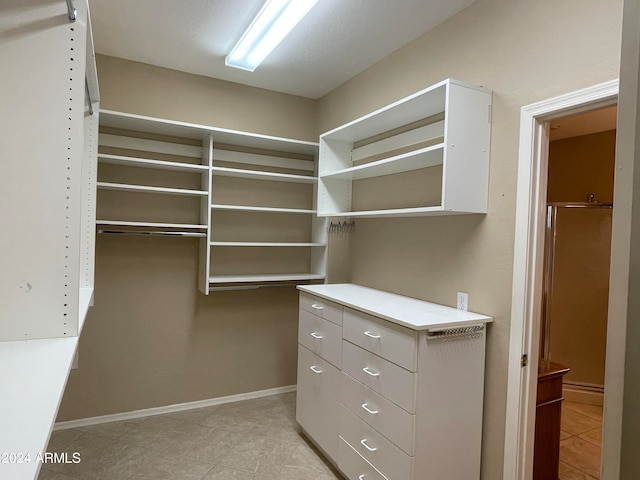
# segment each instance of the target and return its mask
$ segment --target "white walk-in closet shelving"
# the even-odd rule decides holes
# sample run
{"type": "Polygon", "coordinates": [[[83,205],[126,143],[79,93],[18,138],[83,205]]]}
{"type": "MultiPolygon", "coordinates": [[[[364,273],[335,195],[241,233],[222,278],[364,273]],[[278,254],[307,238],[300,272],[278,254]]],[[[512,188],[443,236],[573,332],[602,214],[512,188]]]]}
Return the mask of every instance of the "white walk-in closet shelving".
{"type": "Polygon", "coordinates": [[[434,85],[321,135],[320,144],[318,200],[318,215],[333,217],[386,217],[481,213],[487,213],[492,93],[484,88],[471,86],[455,80],[448,79],[434,85]]]}
{"type": "Polygon", "coordinates": [[[325,281],[327,234],[324,219],[318,218],[315,204],[317,181],[316,173],[317,143],[269,136],[118,112],[102,110],[101,116],[99,148],[98,217],[96,221],[99,233],[162,236],[200,237],[199,289],[207,295],[211,290],[264,284],[325,281]]]}

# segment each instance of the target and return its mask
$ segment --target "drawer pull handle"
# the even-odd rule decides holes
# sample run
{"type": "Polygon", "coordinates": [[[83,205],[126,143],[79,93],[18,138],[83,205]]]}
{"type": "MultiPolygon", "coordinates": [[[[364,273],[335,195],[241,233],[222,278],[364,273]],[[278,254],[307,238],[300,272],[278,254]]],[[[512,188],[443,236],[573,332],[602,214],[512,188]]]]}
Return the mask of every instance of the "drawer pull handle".
{"type": "Polygon", "coordinates": [[[380,412],[377,410],[372,410],[368,407],[367,403],[365,403],[360,406],[364,409],[364,410],[373,415],[377,414],[380,412]]]}
{"type": "Polygon", "coordinates": [[[324,336],[316,332],[312,332],[310,335],[315,338],[318,339],[322,339],[323,337],[324,336]]]}
{"type": "Polygon", "coordinates": [[[362,370],[369,375],[374,377],[378,377],[380,374],[379,372],[375,372],[370,370],[368,367],[364,367],[362,370]]]}
{"type": "Polygon", "coordinates": [[[311,307],[317,310],[323,310],[324,307],[321,305],[316,304],[312,304],[311,307]]]}
{"type": "Polygon", "coordinates": [[[312,365],[310,368],[314,373],[319,374],[323,373],[323,371],[317,367],[312,365]]]}
{"type": "Polygon", "coordinates": [[[376,339],[380,339],[381,337],[382,336],[378,334],[374,334],[369,331],[365,331],[364,334],[365,335],[371,338],[376,339]]]}
{"type": "Polygon", "coordinates": [[[361,475],[359,475],[358,480],[365,480],[365,475],[363,474],[361,475]]]}
{"type": "Polygon", "coordinates": [[[377,447],[370,447],[367,443],[366,439],[362,439],[360,442],[366,449],[372,452],[375,452],[377,449],[377,447]]]}

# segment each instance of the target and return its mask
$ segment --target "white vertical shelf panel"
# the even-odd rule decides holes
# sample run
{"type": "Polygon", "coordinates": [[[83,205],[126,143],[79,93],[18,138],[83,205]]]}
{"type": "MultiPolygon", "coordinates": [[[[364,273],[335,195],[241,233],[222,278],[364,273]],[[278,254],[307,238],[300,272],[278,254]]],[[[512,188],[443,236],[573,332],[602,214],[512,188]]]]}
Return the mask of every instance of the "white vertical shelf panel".
{"type": "Polygon", "coordinates": [[[0,340],[9,340],[72,336],[77,335],[78,329],[80,234],[80,222],[83,139],[83,117],[85,90],[84,64],[86,53],[86,7],[78,1],[78,22],[69,23],[65,2],[30,2],[7,0],[0,18],[0,55],[3,73],[0,77],[0,130],[0,150],[7,161],[3,163],[3,174],[0,178],[0,217],[6,227],[0,237],[0,263],[4,267],[0,279],[0,340]]]}
{"type": "Polygon", "coordinates": [[[206,190],[208,194],[206,198],[201,199],[200,214],[200,222],[207,225],[206,233],[206,237],[199,240],[199,273],[198,280],[199,290],[207,296],[210,290],[210,285],[209,281],[210,273],[210,265],[211,219],[211,215],[210,206],[212,202],[212,181],[211,168],[213,164],[213,135],[209,134],[207,139],[203,141],[203,164],[208,165],[208,171],[202,175],[201,186],[202,190],[206,190]]]}
{"type": "Polygon", "coordinates": [[[444,211],[479,213],[487,213],[487,205],[489,174],[489,162],[491,119],[491,96],[481,91],[456,84],[451,82],[448,86],[450,91],[447,97],[447,113],[445,129],[445,149],[443,171],[442,206],[444,211]]]}

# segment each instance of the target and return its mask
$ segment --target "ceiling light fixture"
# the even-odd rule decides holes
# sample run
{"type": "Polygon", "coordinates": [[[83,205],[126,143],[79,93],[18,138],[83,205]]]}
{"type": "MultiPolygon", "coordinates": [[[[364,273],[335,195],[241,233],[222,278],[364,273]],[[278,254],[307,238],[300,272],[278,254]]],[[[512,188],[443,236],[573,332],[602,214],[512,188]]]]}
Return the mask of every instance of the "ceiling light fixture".
{"type": "Polygon", "coordinates": [[[225,59],[225,65],[253,72],[257,67],[308,12],[316,4],[318,0],[267,0],[247,30],[225,59]]]}

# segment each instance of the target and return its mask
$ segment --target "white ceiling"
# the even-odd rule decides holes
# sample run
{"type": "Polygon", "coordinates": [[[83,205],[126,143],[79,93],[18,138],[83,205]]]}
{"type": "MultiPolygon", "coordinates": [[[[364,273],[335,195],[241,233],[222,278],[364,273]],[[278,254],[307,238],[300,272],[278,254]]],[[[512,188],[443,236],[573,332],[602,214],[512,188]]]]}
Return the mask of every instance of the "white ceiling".
{"type": "Polygon", "coordinates": [[[253,73],[225,67],[224,58],[242,34],[265,0],[89,0],[96,52],[103,54],[187,72],[311,98],[319,98],[388,55],[472,4],[476,0],[320,0],[311,11],[253,73]]]}

